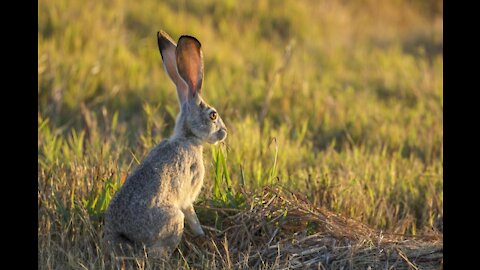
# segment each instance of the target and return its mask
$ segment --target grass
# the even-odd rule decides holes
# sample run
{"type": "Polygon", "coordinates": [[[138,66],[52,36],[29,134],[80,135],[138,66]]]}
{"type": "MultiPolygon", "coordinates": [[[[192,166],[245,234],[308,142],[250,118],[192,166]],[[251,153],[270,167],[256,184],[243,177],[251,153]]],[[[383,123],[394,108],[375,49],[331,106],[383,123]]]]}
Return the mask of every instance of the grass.
{"type": "MultiPolygon", "coordinates": [[[[443,22],[441,1],[293,1],[152,1],[82,1],[46,0],[39,2],[38,43],[38,204],[39,265],[41,269],[110,269],[118,266],[118,261],[102,244],[103,214],[111,198],[130,172],[155,144],[172,133],[178,106],[174,88],[163,69],[155,38],[156,32],[162,28],[176,40],[183,33],[194,35],[202,42],[205,62],[204,98],[218,109],[229,130],[226,144],[205,148],[205,184],[196,206],[201,223],[206,226],[206,239],[193,239],[187,232],[178,251],[164,266],[168,268],[293,268],[301,262],[333,269],[379,267],[436,269],[441,261],[443,230],[443,22]],[[349,231],[336,218],[353,222],[349,231]],[[242,230],[233,225],[241,221],[247,225],[242,230]],[[326,249],[307,252],[320,245],[326,249]],[[317,224],[330,224],[329,231],[317,224]],[[380,257],[382,249],[391,257],[380,257]],[[291,226],[291,219],[303,221],[291,226]],[[275,255],[268,246],[277,246],[275,255]],[[342,234],[351,242],[342,242],[342,234]]],[[[152,261],[137,258],[127,261],[126,268],[151,269],[152,261]]]]}

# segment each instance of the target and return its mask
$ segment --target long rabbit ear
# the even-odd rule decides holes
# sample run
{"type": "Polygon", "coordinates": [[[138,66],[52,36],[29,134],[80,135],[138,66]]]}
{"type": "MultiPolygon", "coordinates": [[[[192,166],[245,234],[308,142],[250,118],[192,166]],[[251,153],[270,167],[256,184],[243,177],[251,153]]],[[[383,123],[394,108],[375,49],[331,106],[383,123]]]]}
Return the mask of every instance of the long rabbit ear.
{"type": "Polygon", "coordinates": [[[179,39],[176,51],[176,59],[178,72],[183,79],[188,85],[190,97],[194,97],[201,92],[202,85],[203,81],[203,57],[201,49],[201,45],[199,41],[195,38],[190,36],[182,35],[179,39]]]}
{"type": "Polygon", "coordinates": [[[188,87],[184,80],[180,76],[177,70],[176,53],[176,45],[169,35],[162,30],[157,33],[158,45],[161,55],[163,62],[164,67],[167,73],[176,86],[177,90],[177,94],[179,99],[180,104],[180,108],[182,108],[182,105],[187,101],[188,97],[188,87]]]}

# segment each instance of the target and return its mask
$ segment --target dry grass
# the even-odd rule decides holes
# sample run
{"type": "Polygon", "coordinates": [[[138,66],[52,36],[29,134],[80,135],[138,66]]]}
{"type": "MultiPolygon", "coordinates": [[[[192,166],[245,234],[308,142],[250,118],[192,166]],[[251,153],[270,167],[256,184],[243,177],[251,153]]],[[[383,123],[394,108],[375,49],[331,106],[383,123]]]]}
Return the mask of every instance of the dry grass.
{"type": "MultiPolygon", "coordinates": [[[[223,216],[222,231],[210,230],[206,239],[197,240],[186,237],[182,253],[200,257],[219,257],[220,268],[245,269],[249,268],[298,269],[312,268],[319,269],[386,269],[438,269],[442,266],[443,252],[442,234],[432,232],[423,236],[412,237],[383,233],[370,228],[363,224],[331,212],[324,208],[314,206],[301,195],[290,192],[280,188],[266,188],[257,196],[251,196],[247,203],[248,209],[235,213],[237,209],[209,209],[223,216]]],[[[202,268],[202,265],[192,264],[191,267],[202,268]]]]}
{"type": "MultiPolygon", "coordinates": [[[[88,235],[81,235],[73,229],[70,233],[55,235],[42,235],[50,240],[42,243],[50,243],[51,247],[40,252],[57,252],[49,257],[58,261],[54,269],[116,269],[278,269],[441,269],[443,264],[443,234],[432,231],[415,237],[395,234],[390,234],[375,230],[354,220],[343,217],[324,208],[314,206],[300,194],[290,192],[285,189],[266,187],[256,195],[244,193],[246,199],[246,209],[235,209],[212,207],[207,203],[197,206],[207,236],[199,238],[192,237],[187,230],[178,249],[169,260],[160,262],[148,259],[146,255],[135,257],[119,257],[108,253],[108,249],[101,243],[101,226],[90,220],[78,220],[80,228],[87,226],[88,235]],[[82,261],[82,258],[98,258],[94,261],[82,261]],[[221,221],[215,225],[215,215],[221,221]],[[69,249],[80,253],[72,254],[69,249]],[[64,265],[58,263],[63,260],[64,265]]],[[[89,214],[79,212],[78,218],[89,214]]],[[[74,219],[67,224],[73,225],[74,219]]],[[[42,269],[49,264],[42,264],[42,269]]]]}

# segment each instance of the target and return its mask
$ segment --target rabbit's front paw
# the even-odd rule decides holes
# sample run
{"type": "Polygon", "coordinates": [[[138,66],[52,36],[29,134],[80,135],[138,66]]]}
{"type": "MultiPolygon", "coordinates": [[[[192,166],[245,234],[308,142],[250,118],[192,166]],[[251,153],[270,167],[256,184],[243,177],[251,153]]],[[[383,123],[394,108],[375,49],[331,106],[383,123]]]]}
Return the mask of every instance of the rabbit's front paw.
{"type": "Polygon", "coordinates": [[[198,226],[193,227],[192,230],[194,236],[197,237],[201,237],[205,236],[205,234],[203,230],[199,224],[198,225],[198,226]]]}

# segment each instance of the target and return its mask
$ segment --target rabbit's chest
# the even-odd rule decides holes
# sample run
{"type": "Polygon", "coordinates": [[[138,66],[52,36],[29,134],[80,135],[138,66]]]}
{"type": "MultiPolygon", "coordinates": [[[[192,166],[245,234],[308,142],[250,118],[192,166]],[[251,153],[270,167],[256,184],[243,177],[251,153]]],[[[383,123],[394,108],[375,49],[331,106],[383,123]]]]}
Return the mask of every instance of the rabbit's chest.
{"type": "Polygon", "coordinates": [[[178,191],[178,201],[182,204],[188,205],[194,202],[198,196],[201,190],[203,184],[204,172],[204,165],[198,161],[193,161],[190,163],[186,163],[185,169],[185,173],[183,177],[180,177],[181,179],[177,190],[174,186],[174,189],[178,191]]]}
{"type": "Polygon", "coordinates": [[[194,191],[201,188],[202,184],[203,184],[204,172],[204,165],[203,163],[200,159],[199,161],[195,161],[191,163],[188,170],[189,170],[189,176],[188,178],[190,181],[187,180],[187,184],[191,186],[191,187],[194,191]]]}

